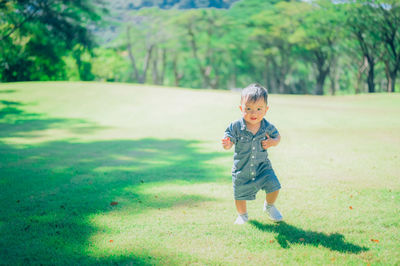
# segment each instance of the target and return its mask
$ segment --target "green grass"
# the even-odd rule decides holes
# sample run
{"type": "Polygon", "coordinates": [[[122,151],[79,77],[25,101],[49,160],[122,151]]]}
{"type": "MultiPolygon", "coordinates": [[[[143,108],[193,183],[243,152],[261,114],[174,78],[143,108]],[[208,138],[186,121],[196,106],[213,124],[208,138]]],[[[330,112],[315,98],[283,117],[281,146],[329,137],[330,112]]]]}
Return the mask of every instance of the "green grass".
{"type": "Polygon", "coordinates": [[[247,203],[251,222],[243,226],[233,226],[236,214],[233,202],[231,180],[232,151],[224,151],[220,146],[220,140],[227,125],[239,117],[239,94],[225,91],[191,90],[121,84],[51,82],[0,84],[0,264],[129,264],[164,264],[236,265],[247,263],[251,265],[325,264],[344,265],[400,265],[400,163],[400,95],[367,95],[331,97],[270,95],[270,110],[266,117],[279,128],[282,138],[281,145],[270,150],[271,161],[283,186],[277,203],[285,218],[285,223],[273,224],[262,214],[263,192],[259,192],[257,200],[247,203]]]}

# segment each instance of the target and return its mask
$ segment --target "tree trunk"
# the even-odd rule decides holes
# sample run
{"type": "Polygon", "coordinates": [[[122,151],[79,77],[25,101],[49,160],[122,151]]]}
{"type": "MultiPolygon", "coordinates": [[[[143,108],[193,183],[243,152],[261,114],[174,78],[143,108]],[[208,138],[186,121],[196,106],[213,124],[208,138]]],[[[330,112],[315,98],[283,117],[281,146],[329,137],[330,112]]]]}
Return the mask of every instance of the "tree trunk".
{"type": "Polygon", "coordinates": [[[278,81],[279,79],[279,93],[284,94],[286,90],[285,89],[285,85],[284,80],[285,76],[282,70],[282,68],[279,72],[278,81]]]}
{"type": "Polygon", "coordinates": [[[277,82],[276,75],[274,75],[274,70],[276,70],[276,67],[274,62],[270,55],[265,58],[266,60],[265,65],[265,69],[263,73],[264,73],[266,85],[268,87],[268,91],[272,93],[276,93],[278,92],[277,89],[278,87],[277,82]]]}
{"type": "Polygon", "coordinates": [[[387,83],[387,92],[390,93],[394,92],[395,90],[396,74],[392,72],[390,72],[387,78],[388,82],[387,83]]]}
{"type": "Polygon", "coordinates": [[[152,43],[148,48],[146,52],[145,61],[144,63],[142,75],[139,78],[138,82],[144,84],[146,80],[147,72],[149,65],[149,64],[151,57],[154,46],[152,43]]]}
{"type": "Polygon", "coordinates": [[[158,66],[158,49],[156,49],[156,50],[153,57],[152,62],[152,76],[153,84],[159,85],[159,81],[158,66]]]}
{"type": "Polygon", "coordinates": [[[209,88],[210,86],[210,82],[209,77],[211,70],[211,66],[203,67],[198,56],[197,51],[198,53],[197,45],[193,31],[191,25],[188,25],[188,34],[190,37],[190,42],[192,50],[193,57],[195,58],[197,64],[201,75],[203,79],[203,87],[205,88],[209,88]]]}
{"type": "Polygon", "coordinates": [[[280,92],[285,94],[289,94],[291,92],[290,90],[290,86],[287,85],[286,81],[289,76],[289,75],[291,67],[290,57],[291,58],[290,52],[287,52],[291,50],[290,46],[288,47],[282,47],[280,50],[281,61],[280,74],[280,92]]]}
{"type": "Polygon", "coordinates": [[[284,86],[282,78],[282,74],[281,67],[279,67],[277,63],[275,58],[271,56],[270,59],[270,60],[272,67],[272,74],[274,82],[274,87],[276,88],[276,92],[281,93],[281,94],[284,93],[284,86]]]}
{"type": "Polygon", "coordinates": [[[331,95],[335,95],[336,93],[336,86],[335,75],[333,75],[330,77],[330,81],[331,85],[330,83],[331,87],[330,85],[331,91],[331,95]]]}
{"type": "Polygon", "coordinates": [[[355,89],[355,93],[358,94],[361,92],[360,87],[361,82],[361,78],[363,73],[367,68],[368,66],[368,62],[366,57],[364,55],[363,60],[364,58],[362,65],[360,66],[359,67],[357,75],[357,84],[355,89]]]}
{"type": "Polygon", "coordinates": [[[322,51],[320,50],[316,50],[315,49],[314,54],[316,60],[315,63],[318,71],[316,81],[316,87],[315,94],[318,95],[323,95],[324,91],[323,90],[326,78],[330,72],[331,62],[328,61],[328,55],[322,51]]]}
{"type": "Polygon", "coordinates": [[[165,73],[166,67],[167,57],[166,59],[167,54],[166,52],[166,48],[163,48],[162,51],[162,62],[161,67],[162,65],[161,72],[159,78],[159,84],[162,85],[164,84],[165,73]]]}
{"type": "Polygon", "coordinates": [[[319,72],[317,77],[317,81],[315,93],[317,95],[323,95],[324,93],[323,89],[325,81],[327,74],[325,71],[321,71],[323,72],[319,72]]]}
{"type": "Polygon", "coordinates": [[[127,30],[127,47],[128,53],[131,63],[133,70],[133,75],[132,80],[138,82],[139,80],[139,75],[134,56],[132,52],[132,48],[130,35],[130,31],[131,27],[128,27],[127,30]]]}
{"type": "Polygon", "coordinates": [[[330,83],[331,95],[335,95],[338,88],[338,83],[339,77],[338,72],[338,59],[334,57],[331,62],[330,72],[329,75],[330,79],[330,83]]]}
{"type": "MultiPolygon", "coordinates": [[[[210,84],[212,89],[218,89],[219,85],[219,70],[216,66],[214,69],[215,74],[215,78],[212,80],[210,80],[210,84]]],[[[219,65],[218,63],[215,65],[219,65]]]]}
{"type": "Polygon", "coordinates": [[[204,70],[201,73],[203,77],[203,88],[209,88],[211,87],[210,80],[211,68],[212,70],[211,66],[206,66],[205,68],[201,68],[204,70]]]}
{"type": "Polygon", "coordinates": [[[390,68],[389,61],[386,60],[385,63],[385,72],[387,80],[387,92],[391,93],[395,91],[395,86],[397,74],[397,71],[396,67],[395,69],[391,71],[390,68]]]}
{"type": "Polygon", "coordinates": [[[231,64],[231,68],[232,67],[229,72],[230,74],[227,86],[229,88],[227,89],[237,88],[237,75],[236,71],[237,73],[236,66],[233,64],[231,64]]]}
{"type": "Polygon", "coordinates": [[[315,94],[318,95],[323,95],[324,93],[324,91],[323,90],[326,78],[328,75],[330,71],[330,70],[329,66],[324,69],[324,66],[323,66],[320,61],[317,65],[318,75],[317,73],[316,86],[315,94]]]}
{"type": "Polygon", "coordinates": [[[81,69],[82,68],[81,53],[79,49],[79,47],[77,47],[76,50],[73,51],[73,56],[77,65],[79,77],[81,81],[82,80],[81,69]]]}
{"type": "Polygon", "coordinates": [[[271,90],[271,86],[269,80],[269,75],[268,71],[269,73],[268,67],[269,69],[268,63],[268,59],[266,59],[265,63],[265,67],[263,69],[262,74],[265,86],[269,92],[273,92],[271,90]]]}
{"type": "Polygon", "coordinates": [[[365,39],[364,33],[359,29],[355,28],[354,33],[359,43],[363,55],[367,60],[369,68],[368,69],[367,80],[368,88],[368,92],[371,93],[375,92],[374,77],[375,56],[376,55],[372,54],[378,50],[375,44],[370,45],[365,39]]]}
{"type": "Polygon", "coordinates": [[[374,59],[368,58],[367,57],[368,61],[368,66],[369,64],[368,73],[367,81],[368,87],[368,91],[369,93],[373,93],[375,92],[374,75],[374,59]]]}
{"type": "Polygon", "coordinates": [[[316,87],[315,94],[318,95],[323,95],[324,93],[324,91],[323,90],[326,78],[329,73],[330,70],[328,66],[325,70],[322,65],[318,65],[318,72],[316,82],[316,87]]]}
{"type": "Polygon", "coordinates": [[[397,75],[393,73],[392,72],[391,78],[390,91],[388,92],[395,92],[396,77],[397,75]]]}
{"type": "Polygon", "coordinates": [[[183,77],[183,73],[179,73],[178,66],[178,55],[176,54],[173,59],[173,66],[175,82],[175,86],[178,87],[179,87],[180,81],[183,77]]]}
{"type": "Polygon", "coordinates": [[[164,48],[160,50],[155,47],[153,52],[152,65],[152,76],[153,84],[162,85],[163,85],[164,81],[166,65],[166,48],[164,48]],[[161,70],[159,66],[159,65],[161,64],[161,70]]]}

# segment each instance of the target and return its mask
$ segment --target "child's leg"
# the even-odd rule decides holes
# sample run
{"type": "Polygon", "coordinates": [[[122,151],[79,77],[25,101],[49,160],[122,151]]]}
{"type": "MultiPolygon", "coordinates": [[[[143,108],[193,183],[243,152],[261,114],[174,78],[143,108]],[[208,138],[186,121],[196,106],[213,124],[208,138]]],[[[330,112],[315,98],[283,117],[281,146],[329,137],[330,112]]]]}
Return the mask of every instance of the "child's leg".
{"type": "Polygon", "coordinates": [[[283,219],[282,215],[279,211],[274,205],[279,193],[279,190],[277,190],[270,193],[266,194],[266,200],[264,203],[264,212],[266,212],[271,220],[278,222],[282,220],[283,219]]]}
{"type": "Polygon", "coordinates": [[[248,221],[248,217],[246,205],[246,200],[235,200],[235,204],[239,215],[238,216],[235,222],[235,224],[243,224],[247,222],[248,221]]]}
{"type": "Polygon", "coordinates": [[[247,213],[247,211],[246,200],[235,200],[235,204],[238,212],[239,214],[239,215],[247,213]]]}
{"type": "Polygon", "coordinates": [[[272,205],[273,204],[274,204],[278,196],[279,192],[279,190],[276,190],[276,191],[269,193],[266,194],[266,201],[267,203],[272,205]]]}

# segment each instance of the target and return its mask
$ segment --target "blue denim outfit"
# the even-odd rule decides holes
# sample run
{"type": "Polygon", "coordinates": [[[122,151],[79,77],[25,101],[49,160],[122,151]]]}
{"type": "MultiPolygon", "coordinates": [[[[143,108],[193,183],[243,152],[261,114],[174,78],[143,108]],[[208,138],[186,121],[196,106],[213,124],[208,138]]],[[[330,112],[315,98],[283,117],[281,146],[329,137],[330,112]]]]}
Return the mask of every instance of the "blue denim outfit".
{"type": "Polygon", "coordinates": [[[260,128],[255,135],[251,132],[247,130],[246,124],[243,118],[239,119],[239,120],[232,122],[226,130],[224,137],[229,137],[235,145],[234,160],[232,171],[232,178],[235,200],[254,200],[257,192],[261,189],[268,193],[281,189],[281,186],[274,172],[266,150],[262,149],[261,141],[266,139],[266,133],[272,138],[276,138],[279,134],[278,130],[264,118],[261,122],[260,128]]]}

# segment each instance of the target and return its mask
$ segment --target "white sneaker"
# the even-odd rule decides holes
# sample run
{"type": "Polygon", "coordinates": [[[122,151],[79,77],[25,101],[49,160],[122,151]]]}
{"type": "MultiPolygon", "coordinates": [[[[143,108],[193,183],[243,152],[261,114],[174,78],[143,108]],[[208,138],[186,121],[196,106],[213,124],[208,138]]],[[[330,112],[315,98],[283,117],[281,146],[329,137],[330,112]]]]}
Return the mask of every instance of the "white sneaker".
{"type": "Polygon", "coordinates": [[[246,224],[244,223],[248,222],[248,218],[246,219],[247,218],[240,216],[242,215],[238,215],[238,216],[235,222],[233,223],[236,224],[240,225],[242,224],[246,224]]]}
{"type": "Polygon", "coordinates": [[[263,209],[268,215],[269,219],[270,219],[275,222],[279,222],[283,220],[283,216],[282,215],[277,208],[273,205],[268,205],[264,204],[264,209],[263,209]]]}

